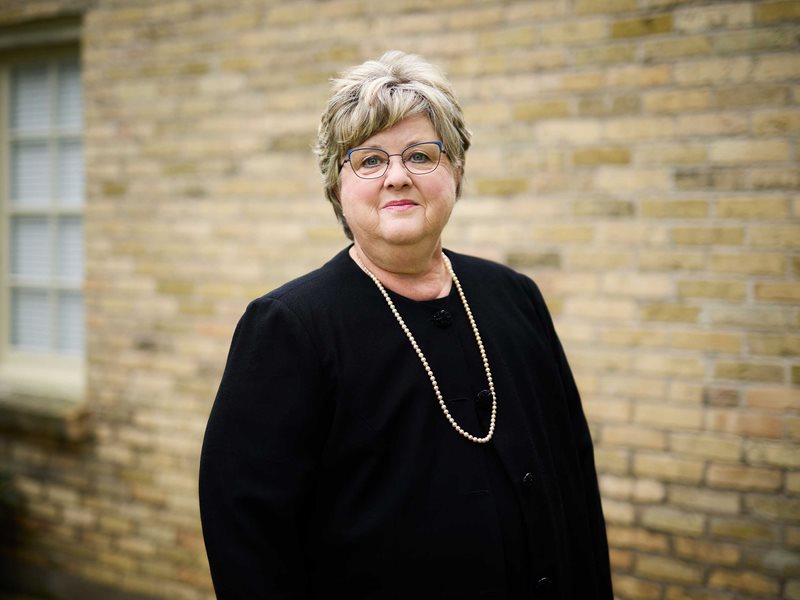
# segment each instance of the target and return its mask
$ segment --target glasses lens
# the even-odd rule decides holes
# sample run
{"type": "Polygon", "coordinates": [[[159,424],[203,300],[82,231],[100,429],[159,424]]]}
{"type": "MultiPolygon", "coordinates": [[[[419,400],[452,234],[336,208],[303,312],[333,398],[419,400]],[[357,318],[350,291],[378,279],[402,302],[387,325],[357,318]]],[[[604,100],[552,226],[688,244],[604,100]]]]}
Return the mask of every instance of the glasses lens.
{"type": "Polygon", "coordinates": [[[403,152],[402,157],[403,163],[410,172],[417,174],[423,174],[428,173],[436,169],[440,161],[441,151],[438,144],[426,142],[410,146],[403,152]]]}
{"type": "Polygon", "coordinates": [[[389,154],[379,149],[365,148],[353,150],[350,154],[350,163],[357,176],[364,178],[374,178],[381,177],[386,170],[389,162],[389,154]]]}

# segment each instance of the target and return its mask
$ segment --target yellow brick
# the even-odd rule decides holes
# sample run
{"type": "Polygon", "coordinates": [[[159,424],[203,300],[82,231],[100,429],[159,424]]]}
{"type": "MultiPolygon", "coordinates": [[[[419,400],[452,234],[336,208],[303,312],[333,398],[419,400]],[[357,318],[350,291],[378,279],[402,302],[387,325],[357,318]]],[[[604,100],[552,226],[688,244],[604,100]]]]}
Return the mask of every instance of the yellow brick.
{"type": "Polygon", "coordinates": [[[615,570],[613,578],[613,590],[623,598],[634,598],[637,600],[659,600],[661,597],[661,586],[646,580],[634,577],[615,570]]]}
{"type": "Polygon", "coordinates": [[[718,218],[764,219],[778,219],[787,217],[789,209],[788,198],[781,196],[748,196],[746,197],[737,197],[721,198],[717,200],[715,213],[718,218]]]}
{"type": "Polygon", "coordinates": [[[670,558],[642,554],[638,557],[636,571],[637,575],[652,578],[661,581],[670,581],[688,584],[699,584],[703,579],[703,569],[690,563],[670,558]]]}
{"type": "Polygon", "coordinates": [[[755,246],[768,246],[784,248],[796,248],[800,247],[800,225],[773,225],[769,226],[758,226],[751,228],[751,243],[755,246]]]}
{"type": "Polygon", "coordinates": [[[704,433],[670,433],[670,449],[679,454],[694,456],[701,458],[734,461],[739,460],[741,453],[741,440],[704,433]]]}
{"type": "Polygon", "coordinates": [[[633,216],[635,209],[633,201],[625,200],[597,200],[587,199],[583,200],[579,199],[573,205],[573,212],[576,216],[583,217],[610,217],[633,216]]]}
{"type": "Polygon", "coordinates": [[[718,111],[713,113],[703,113],[684,115],[678,115],[674,134],[681,137],[690,136],[706,136],[729,135],[747,133],[750,126],[749,119],[746,115],[739,113],[718,111]]]}
{"type": "MultiPolygon", "coordinates": [[[[650,329],[608,328],[602,334],[602,338],[603,343],[614,346],[628,346],[653,347],[666,346],[668,341],[667,334],[662,331],[650,329]]],[[[656,390],[656,386],[651,387],[645,382],[644,388],[656,390]]]]}
{"type": "Polygon", "coordinates": [[[624,65],[620,66],[612,66],[607,69],[607,74],[606,87],[616,88],[637,87],[651,87],[668,84],[672,82],[672,74],[668,65],[641,66],[642,65],[624,65]]]}
{"type": "Polygon", "coordinates": [[[796,411],[800,410],[800,390],[791,388],[761,387],[749,387],[746,392],[746,403],[747,407],[775,410],[776,411],[796,411]]]}
{"type": "Polygon", "coordinates": [[[634,422],[641,424],[668,428],[697,429],[703,426],[703,410],[695,407],[679,406],[664,404],[652,404],[638,403],[634,408],[634,422]]]}
{"type": "Polygon", "coordinates": [[[611,193],[628,193],[641,192],[649,190],[668,190],[671,185],[671,174],[669,170],[658,168],[638,168],[607,166],[603,166],[596,169],[593,181],[594,189],[611,193]]]}
{"type": "Polygon", "coordinates": [[[706,513],[738,514],[740,510],[739,493],[707,490],[680,486],[671,486],[668,496],[668,504],[685,507],[689,509],[694,509],[706,513]]]}
{"type": "Polygon", "coordinates": [[[524,179],[512,178],[507,178],[503,179],[479,179],[475,182],[476,188],[479,194],[485,196],[509,196],[526,192],[528,189],[528,181],[524,179]]]}
{"type": "Polygon", "coordinates": [[[594,235],[594,228],[590,226],[576,225],[553,225],[549,226],[538,226],[533,228],[533,237],[536,241],[543,242],[552,242],[567,243],[571,242],[578,243],[583,243],[592,242],[594,235]]]}
{"type": "Polygon", "coordinates": [[[758,51],[769,50],[788,50],[794,46],[793,38],[796,34],[796,30],[783,28],[768,28],[764,29],[748,29],[740,31],[728,32],[715,36],[713,41],[714,49],[721,54],[737,53],[752,54],[758,51]]]}
{"type": "Polygon", "coordinates": [[[623,19],[613,22],[611,28],[611,36],[615,38],[637,37],[641,36],[665,33],[672,30],[672,15],[659,15],[651,17],[623,19]]]}
{"type": "Polygon", "coordinates": [[[727,361],[719,361],[715,366],[714,374],[716,378],[723,379],[730,379],[743,381],[770,382],[781,383],[784,379],[784,371],[783,367],[777,365],[727,361]]]}
{"type": "Polygon", "coordinates": [[[671,345],[676,348],[705,351],[706,352],[718,352],[737,353],[741,351],[742,346],[741,335],[736,333],[695,331],[691,331],[681,332],[677,331],[672,334],[671,345]]]}
{"type": "Polygon", "coordinates": [[[656,116],[652,117],[629,117],[614,119],[610,119],[605,122],[605,135],[609,141],[627,141],[666,138],[673,137],[675,128],[674,121],[671,117],[656,116]]]}
{"type": "Polygon", "coordinates": [[[663,219],[694,219],[708,216],[709,207],[707,200],[642,200],[641,205],[641,215],[644,217],[653,217],[663,219]]]}
{"type": "Polygon", "coordinates": [[[639,426],[632,426],[626,425],[612,426],[607,424],[603,427],[601,439],[602,444],[609,446],[620,446],[634,448],[644,448],[653,450],[666,449],[666,436],[664,432],[643,428],[639,426]]]}
{"type": "Polygon", "coordinates": [[[672,293],[673,287],[670,279],[667,275],[651,274],[625,274],[612,272],[604,274],[601,281],[601,290],[609,296],[654,297],[668,296],[672,293]]]}
{"type": "Polygon", "coordinates": [[[800,298],[800,283],[780,282],[757,282],[755,285],[755,296],[757,300],[776,302],[789,302],[796,303],[800,298]]]}
{"type": "Polygon", "coordinates": [[[666,164],[683,165],[702,164],[706,162],[708,153],[707,145],[698,143],[668,142],[641,146],[636,149],[636,162],[643,165],[652,164],[666,164]]]}
{"type": "Polygon", "coordinates": [[[736,83],[745,81],[750,77],[753,70],[753,59],[749,57],[735,57],[731,58],[713,58],[696,61],[688,61],[676,64],[674,72],[675,81],[681,85],[696,85],[707,84],[736,83]]]}
{"type": "Polygon", "coordinates": [[[744,239],[744,228],[740,227],[688,227],[684,228],[675,228],[672,232],[672,239],[675,244],[680,245],[701,245],[705,246],[714,245],[737,245],[742,243],[744,239]]]}
{"type": "Polygon", "coordinates": [[[529,48],[536,42],[538,35],[537,29],[532,26],[521,26],[523,27],[506,28],[481,32],[478,36],[478,44],[480,48],[511,48],[516,47],[529,48]]]}
{"type": "Polygon", "coordinates": [[[573,60],[576,65],[623,63],[634,61],[636,54],[636,45],[627,43],[618,43],[610,45],[583,47],[572,47],[573,60]]]}
{"type": "Polygon", "coordinates": [[[473,29],[496,24],[504,18],[503,10],[498,7],[461,10],[451,10],[447,15],[446,22],[448,27],[452,29],[473,29]]]}
{"type": "Polygon", "coordinates": [[[783,424],[778,416],[766,414],[748,412],[746,413],[740,410],[722,409],[715,409],[708,412],[708,425],[711,430],[734,434],[750,438],[762,437],[771,438],[782,438],[784,429],[783,424]]]}
{"type": "Polygon", "coordinates": [[[639,355],[635,361],[635,370],[639,373],[650,375],[676,376],[691,377],[702,377],[705,373],[704,363],[700,360],[695,358],[666,355],[661,356],[639,355]]]}
{"type": "Polygon", "coordinates": [[[675,11],[674,21],[676,30],[688,33],[695,33],[715,29],[735,29],[745,27],[753,22],[752,8],[749,4],[741,3],[729,3],[720,5],[682,8],[675,11]]]}
{"type": "Polygon", "coordinates": [[[607,38],[608,30],[605,18],[587,18],[589,19],[573,20],[562,22],[550,23],[545,23],[540,27],[538,40],[546,44],[560,44],[583,43],[600,40],[607,38]]]}
{"type": "Polygon", "coordinates": [[[546,144],[566,143],[571,144],[589,144],[596,143],[601,137],[601,125],[594,120],[578,119],[552,119],[535,124],[535,135],[539,142],[546,144]]]}
{"type": "Polygon", "coordinates": [[[682,36],[678,38],[672,38],[661,40],[656,40],[648,41],[644,43],[641,50],[643,59],[647,61],[656,61],[671,60],[679,58],[688,57],[703,56],[711,54],[712,50],[711,40],[707,37],[698,35],[696,36],[682,36]]]}
{"type": "Polygon", "coordinates": [[[627,252],[592,249],[591,251],[575,250],[569,249],[566,255],[566,261],[570,269],[581,270],[597,270],[621,268],[627,268],[631,266],[632,260],[631,254],[627,252]]]}
{"type": "Polygon", "coordinates": [[[681,322],[697,322],[698,316],[700,312],[700,308],[695,306],[688,306],[675,304],[657,303],[642,306],[641,311],[641,320],[648,321],[681,322]]]}
{"type": "Polygon", "coordinates": [[[786,468],[797,469],[800,465],[800,454],[794,444],[778,442],[759,442],[751,442],[746,449],[746,454],[748,463],[761,466],[762,465],[786,468]]]}
{"type": "Polygon", "coordinates": [[[617,398],[613,399],[588,397],[583,402],[585,410],[589,419],[604,422],[602,423],[625,422],[629,420],[631,411],[630,401],[617,398]]]}
{"type": "Polygon", "coordinates": [[[648,250],[642,251],[639,257],[639,266],[642,270],[671,271],[696,271],[705,269],[705,260],[702,254],[689,252],[659,251],[648,250]]]}
{"type": "Polygon", "coordinates": [[[471,124],[492,123],[504,123],[508,121],[509,117],[509,108],[507,103],[490,103],[485,102],[476,104],[469,104],[464,107],[465,119],[471,124]]]}
{"type": "Polygon", "coordinates": [[[719,464],[713,463],[709,465],[706,477],[707,484],[712,487],[748,491],[773,491],[779,489],[782,483],[782,476],[781,471],[777,470],[730,464],[719,464]]]}
{"type": "Polygon", "coordinates": [[[715,272],[728,273],[736,273],[754,275],[781,275],[785,273],[786,269],[786,261],[784,256],[778,254],[751,253],[747,254],[712,254],[711,259],[711,270],[715,272]]]}
{"type": "Polygon", "coordinates": [[[608,529],[608,538],[611,545],[616,547],[655,551],[665,551],[668,546],[667,538],[663,534],[655,533],[642,528],[611,526],[608,529]]]}
{"type": "Polygon", "coordinates": [[[702,89],[690,89],[686,90],[677,90],[657,91],[646,93],[643,102],[644,108],[647,112],[664,113],[676,113],[708,108],[710,104],[710,94],[708,90],[702,89]]]}
{"type": "Polygon", "coordinates": [[[634,300],[603,300],[572,298],[567,300],[565,310],[566,314],[580,318],[599,319],[607,319],[611,321],[615,321],[622,320],[627,321],[634,317],[636,309],[634,300]]]}
{"type": "Polygon", "coordinates": [[[597,467],[599,473],[611,473],[623,475],[629,473],[630,451],[627,449],[613,449],[599,447],[595,449],[595,459],[597,467]]]}
{"type": "Polygon", "coordinates": [[[789,160],[790,148],[787,142],[783,140],[725,140],[712,143],[709,150],[709,157],[711,162],[721,164],[733,164],[761,162],[784,161],[789,160]]]}
{"type": "Polygon", "coordinates": [[[756,61],[753,72],[753,81],[781,81],[793,79],[797,77],[797,73],[800,72],[800,58],[794,53],[784,53],[780,54],[772,54],[760,56],[756,61]]]}
{"type": "Polygon", "coordinates": [[[772,542],[776,541],[776,535],[774,529],[762,522],[741,518],[719,517],[712,519],[710,525],[710,531],[713,536],[728,538],[749,542],[772,542]]]}
{"type": "Polygon", "coordinates": [[[793,311],[789,307],[775,306],[762,306],[744,305],[742,306],[713,306],[708,309],[710,320],[713,325],[748,327],[761,330],[765,329],[784,330],[793,323],[796,317],[793,311]]]}
{"type": "Polygon", "coordinates": [[[714,104],[721,108],[733,108],[757,106],[765,106],[784,105],[790,102],[790,91],[788,87],[779,85],[751,84],[751,85],[744,84],[730,87],[718,87],[714,92],[714,104]]]}
{"type": "Polygon", "coordinates": [[[800,111],[796,110],[766,110],[753,114],[753,132],[757,135],[794,133],[800,131],[800,111]]]}
{"type": "Polygon", "coordinates": [[[648,528],[654,530],[668,533],[672,533],[696,535],[702,533],[705,520],[703,516],[698,514],[690,514],[686,512],[675,508],[661,507],[650,507],[642,509],[641,523],[648,528]]]}
{"type": "Polygon", "coordinates": [[[731,544],[709,542],[700,539],[692,538],[676,538],[674,544],[675,552],[680,557],[696,560],[702,563],[708,563],[720,565],[733,565],[737,564],[741,556],[741,551],[738,546],[731,544]]]}
{"type": "Polygon", "coordinates": [[[712,280],[679,280],[677,284],[678,294],[680,298],[709,298],[731,300],[743,300],[746,296],[746,287],[744,282],[738,281],[712,280]]]}
{"type": "Polygon", "coordinates": [[[538,101],[530,101],[514,105],[512,108],[512,114],[514,119],[520,121],[534,121],[557,117],[564,117],[569,115],[569,108],[566,100],[540,100],[538,101]]]}
{"type": "Polygon", "coordinates": [[[780,0],[782,1],[764,2],[758,3],[755,7],[755,21],[761,23],[773,23],[787,21],[800,18],[800,4],[795,0],[780,0]]]}
{"type": "Polygon", "coordinates": [[[671,381],[669,387],[668,400],[672,401],[700,405],[703,401],[703,386],[699,384],[679,381],[671,381]]]}
{"type": "Polygon", "coordinates": [[[775,597],[780,588],[780,585],[778,581],[756,573],[738,570],[728,570],[718,569],[711,572],[709,579],[709,585],[714,588],[738,591],[767,598],[765,597],[769,596],[775,597]]]}
{"type": "Polygon", "coordinates": [[[615,12],[625,12],[634,10],[638,7],[636,0],[576,0],[575,7],[576,14],[584,14],[599,13],[603,14],[615,12]]]}
{"type": "Polygon", "coordinates": [[[577,149],[573,153],[573,163],[577,166],[590,166],[608,164],[630,164],[630,150],[624,147],[608,146],[602,147],[597,147],[577,149]]]}

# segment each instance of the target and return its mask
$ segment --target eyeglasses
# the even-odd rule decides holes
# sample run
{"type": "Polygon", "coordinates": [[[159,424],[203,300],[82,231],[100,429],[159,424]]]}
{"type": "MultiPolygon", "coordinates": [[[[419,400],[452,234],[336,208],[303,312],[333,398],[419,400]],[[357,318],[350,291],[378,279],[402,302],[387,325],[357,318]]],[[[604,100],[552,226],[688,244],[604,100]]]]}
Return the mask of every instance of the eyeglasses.
{"type": "Polygon", "coordinates": [[[388,170],[391,156],[400,156],[403,165],[408,172],[417,175],[426,174],[434,171],[439,165],[442,153],[446,153],[441,142],[437,141],[415,143],[408,146],[400,154],[390,154],[381,149],[369,147],[355,148],[348,151],[346,160],[340,166],[340,173],[345,163],[349,162],[355,174],[361,179],[376,179],[382,177],[388,170]]]}

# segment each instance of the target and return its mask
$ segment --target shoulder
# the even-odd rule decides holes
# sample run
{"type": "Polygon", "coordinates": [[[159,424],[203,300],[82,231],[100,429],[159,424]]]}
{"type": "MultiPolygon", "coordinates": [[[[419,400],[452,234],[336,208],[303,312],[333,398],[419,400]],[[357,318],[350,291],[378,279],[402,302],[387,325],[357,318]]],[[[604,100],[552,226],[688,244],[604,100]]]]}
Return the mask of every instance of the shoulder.
{"type": "Polygon", "coordinates": [[[489,286],[499,286],[499,289],[493,287],[493,291],[518,292],[526,295],[541,296],[538,286],[531,278],[507,266],[488,259],[457,253],[446,249],[446,253],[451,259],[457,276],[462,279],[468,279],[480,282],[483,289],[489,286]]]}
{"type": "Polygon", "coordinates": [[[288,311],[300,314],[312,310],[319,310],[336,302],[343,292],[351,287],[351,281],[354,277],[354,271],[346,249],[338,253],[322,266],[308,273],[287,282],[275,289],[252,301],[247,309],[259,310],[266,306],[281,307],[288,311]]]}

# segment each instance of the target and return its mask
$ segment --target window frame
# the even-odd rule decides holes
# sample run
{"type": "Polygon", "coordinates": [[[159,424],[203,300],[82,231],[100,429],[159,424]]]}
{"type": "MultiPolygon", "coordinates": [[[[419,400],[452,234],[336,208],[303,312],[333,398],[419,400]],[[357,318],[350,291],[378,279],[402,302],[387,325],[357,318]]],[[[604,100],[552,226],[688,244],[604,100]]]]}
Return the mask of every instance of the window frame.
{"type": "MultiPolygon", "coordinates": [[[[0,183],[0,239],[3,245],[0,252],[0,402],[7,406],[25,407],[57,413],[85,401],[86,348],[79,354],[71,355],[45,351],[30,351],[14,348],[11,344],[10,318],[11,306],[11,246],[10,229],[11,219],[15,211],[11,205],[10,159],[11,137],[9,127],[10,101],[10,80],[12,67],[20,64],[77,60],[82,67],[79,44],[75,41],[64,43],[64,31],[75,31],[74,23],[70,21],[65,29],[43,28],[53,35],[54,43],[31,46],[21,42],[16,49],[0,49],[0,183]]],[[[86,212],[85,157],[84,151],[84,202],[73,211],[59,208],[55,211],[48,204],[46,215],[78,214],[84,223],[82,244],[86,248],[85,216],[86,212]]],[[[82,292],[84,300],[84,340],[86,336],[85,269],[78,289],[82,292]]],[[[85,146],[85,122],[77,135],[85,146]]],[[[38,42],[42,42],[42,32],[32,29],[38,42]]],[[[84,266],[87,259],[84,251],[84,266]]]]}

